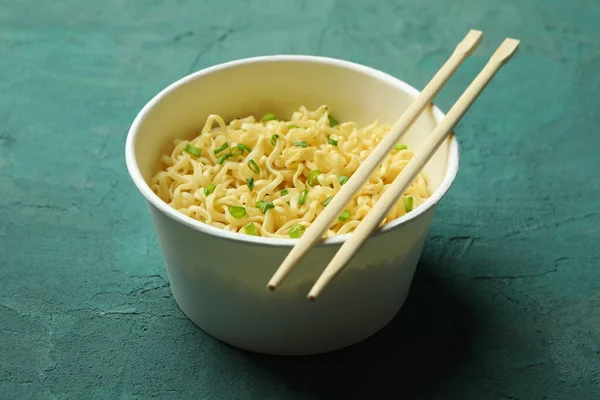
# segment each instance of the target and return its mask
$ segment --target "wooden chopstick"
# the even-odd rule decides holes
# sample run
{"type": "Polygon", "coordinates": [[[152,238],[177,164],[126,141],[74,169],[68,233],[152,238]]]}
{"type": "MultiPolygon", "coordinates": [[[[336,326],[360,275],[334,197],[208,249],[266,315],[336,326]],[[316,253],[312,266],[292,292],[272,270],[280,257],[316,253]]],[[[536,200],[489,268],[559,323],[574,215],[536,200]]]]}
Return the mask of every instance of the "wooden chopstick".
{"type": "Polygon", "coordinates": [[[268,288],[273,291],[286,277],[306,254],[322,237],[326,231],[343,210],[348,202],[364,184],[375,169],[391,151],[394,145],[400,140],[403,135],[412,125],[417,118],[467,57],[476,49],[482,39],[482,32],[472,29],[458,45],[451,56],[394,125],[390,131],[345,184],[338,193],[323,211],[307,229],[300,240],[292,249],[268,283],[268,288]]]}
{"type": "Polygon", "coordinates": [[[510,59],[517,49],[519,40],[507,38],[500,46],[492,56],[484,68],[463,93],[440,124],[436,127],[426,142],[419,150],[384,193],[357,228],[345,242],[328,265],[308,294],[308,298],[314,301],[350,260],[361,247],[369,236],[380,224],[393,206],[433,155],[501,67],[510,59]]]}

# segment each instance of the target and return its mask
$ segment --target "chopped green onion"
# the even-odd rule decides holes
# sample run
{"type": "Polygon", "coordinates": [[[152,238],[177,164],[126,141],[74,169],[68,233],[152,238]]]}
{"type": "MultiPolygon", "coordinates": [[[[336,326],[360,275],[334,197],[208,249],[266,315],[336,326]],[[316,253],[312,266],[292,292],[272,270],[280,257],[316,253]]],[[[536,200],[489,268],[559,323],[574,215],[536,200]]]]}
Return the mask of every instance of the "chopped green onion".
{"type": "Polygon", "coordinates": [[[407,213],[411,211],[412,211],[413,207],[414,200],[413,196],[408,196],[404,198],[405,209],[407,213]]]}
{"type": "Polygon", "coordinates": [[[221,146],[215,149],[214,152],[215,155],[228,148],[228,144],[226,143],[221,146]]]}
{"type": "Polygon", "coordinates": [[[291,124],[287,126],[288,131],[290,129],[295,129],[300,128],[300,127],[294,124],[291,124]]]}
{"type": "Polygon", "coordinates": [[[262,116],[264,117],[261,118],[261,122],[265,122],[269,121],[274,120],[276,119],[276,115],[272,113],[268,113],[262,116]]]}
{"type": "Polygon", "coordinates": [[[346,210],[345,210],[339,215],[338,219],[343,222],[346,222],[350,216],[350,211],[346,210]]]}
{"type": "Polygon", "coordinates": [[[244,144],[239,144],[235,147],[238,148],[240,148],[247,151],[249,154],[252,150],[252,148],[244,144]]]}
{"type": "Polygon", "coordinates": [[[308,147],[308,143],[305,141],[299,141],[294,143],[294,146],[299,147],[304,147],[304,148],[308,147]]]}
{"type": "Polygon", "coordinates": [[[214,184],[212,184],[205,188],[204,187],[204,192],[206,196],[211,195],[209,194],[213,193],[216,188],[216,185],[214,184]]]}
{"type": "Polygon", "coordinates": [[[261,206],[264,202],[263,200],[259,200],[261,201],[257,201],[255,205],[256,208],[260,208],[261,206]]]}
{"type": "Polygon", "coordinates": [[[260,169],[256,162],[252,159],[250,160],[249,160],[247,164],[250,170],[256,174],[260,174],[260,169]]]}
{"type": "Polygon", "coordinates": [[[238,206],[229,206],[228,208],[229,212],[234,218],[239,219],[245,216],[246,215],[246,211],[244,207],[238,206]]]}
{"type": "Polygon", "coordinates": [[[249,154],[252,150],[253,149],[248,146],[240,143],[232,148],[231,155],[242,155],[246,150],[249,154]]]}
{"type": "Polygon", "coordinates": [[[276,140],[280,137],[278,134],[274,134],[273,136],[272,134],[270,141],[273,146],[277,145],[276,144],[276,140]]]}
{"type": "Polygon", "coordinates": [[[257,236],[259,235],[255,225],[252,222],[244,226],[244,230],[246,234],[250,235],[257,236]]]}
{"type": "Polygon", "coordinates": [[[333,197],[332,196],[328,196],[326,200],[322,202],[323,207],[324,206],[327,206],[331,201],[333,197]]]}
{"type": "Polygon", "coordinates": [[[201,149],[192,145],[188,144],[187,144],[184,150],[186,152],[197,157],[199,157],[201,154],[201,149]]]}
{"type": "Polygon", "coordinates": [[[281,196],[284,196],[288,194],[290,192],[286,189],[282,189],[284,190],[281,190],[281,196]]]}
{"type": "Polygon", "coordinates": [[[302,225],[298,224],[294,224],[290,229],[290,230],[289,234],[291,238],[300,238],[303,234],[306,228],[302,225]]]}
{"type": "Polygon", "coordinates": [[[246,179],[247,185],[250,191],[252,191],[255,185],[254,184],[254,178],[251,177],[246,179]]]}
{"type": "Polygon", "coordinates": [[[231,155],[233,154],[224,154],[220,156],[219,157],[217,160],[217,164],[223,164],[225,160],[233,156],[231,155]]]}
{"type": "Polygon", "coordinates": [[[327,140],[328,144],[332,145],[333,146],[337,146],[338,142],[330,137],[328,137],[327,140]]]}
{"type": "Polygon", "coordinates": [[[329,123],[330,127],[335,127],[333,126],[339,125],[339,122],[333,117],[329,115],[328,118],[329,123]]]}
{"type": "Polygon", "coordinates": [[[319,170],[314,170],[314,171],[310,173],[307,179],[307,182],[309,186],[314,187],[317,182],[317,178],[321,173],[321,171],[319,170]]]}
{"type": "Polygon", "coordinates": [[[349,178],[346,176],[343,175],[338,177],[338,182],[339,180],[340,185],[344,185],[348,180],[349,178]]]}
{"type": "Polygon", "coordinates": [[[309,190],[305,189],[304,190],[303,189],[299,195],[298,199],[298,203],[299,205],[303,205],[306,201],[308,193],[308,191],[309,190]]]}
{"type": "Polygon", "coordinates": [[[202,217],[200,218],[201,222],[206,223],[206,218],[204,217],[202,217]]]}
{"type": "Polygon", "coordinates": [[[263,214],[266,214],[267,211],[275,207],[273,203],[274,202],[268,201],[260,201],[262,202],[257,202],[257,206],[263,214]]]}
{"type": "Polygon", "coordinates": [[[407,145],[403,144],[398,144],[394,146],[394,149],[397,150],[405,150],[407,149],[407,145]]]}

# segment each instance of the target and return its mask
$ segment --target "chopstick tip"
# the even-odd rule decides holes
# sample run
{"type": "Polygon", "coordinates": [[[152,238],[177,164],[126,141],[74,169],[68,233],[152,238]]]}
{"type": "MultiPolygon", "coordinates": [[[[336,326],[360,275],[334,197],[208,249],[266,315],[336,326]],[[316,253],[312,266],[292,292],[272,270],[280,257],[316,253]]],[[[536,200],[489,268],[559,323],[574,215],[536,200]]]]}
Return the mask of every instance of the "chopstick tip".
{"type": "Polygon", "coordinates": [[[315,302],[321,293],[323,289],[323,285],[322,282],[317,281],[313,287],[312,287],[307,296],[307,299],[312,302],[315,302]]]}
{"type": "Polygon", "coordinates": [[[473,53],[481,42],[483,35],[482,31],[471,29],[467,34],[463,40],[457,45],[456,50],[462,53],[469,55],[473,53]]]}
{"type": "Polygon", "coordinates": [[[274,291],[281,283],[286,276],[287,274],[284,269],[283,270],[281,266],[280,267],[271,278],[268,282],[267,287],[270,291],[274,291]]]}
{"type": "Polygon", "coordinates": [[[497,57],[500,62],[504,63],[508,61],[514,54],[519,46],[520,40],[511,38],[506,38],[498,48],[492,57],[497,57]]]}

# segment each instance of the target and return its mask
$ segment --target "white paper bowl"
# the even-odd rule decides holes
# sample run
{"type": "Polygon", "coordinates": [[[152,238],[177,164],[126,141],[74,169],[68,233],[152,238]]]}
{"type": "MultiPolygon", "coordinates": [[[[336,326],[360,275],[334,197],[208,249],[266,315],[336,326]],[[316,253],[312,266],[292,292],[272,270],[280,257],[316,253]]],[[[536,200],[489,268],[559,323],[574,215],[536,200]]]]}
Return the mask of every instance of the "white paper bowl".
{"type": "MultiPolygon", "coordinates": [[[[459,153],[456,139],[452,136],[442,145],[425,169],[425,174],[434,193],[424,204],[405,216],[388,224],[377,234],[370,238],[344,271],[315,303],[306,299],[309,289],[348,235],[330,238],[312,250],[276,292],[269,292],[265,285],[296,241],[292,239],[271,239],[228,232],[199,222],[176,211],[162,201],[150,190],[148,183],[160,167],[159,157],[172,149],[174,138],[192,138],[200,129],[209,113],[217,113],[227,120],[252,114],[259,117],[268,111],[287,118],[302,104],[311,109],[326,103],[339,121],[352,120],[364,125],[376,120],[393,123],[416,97],[418,90],[389,75],[362,65],[328,58],[304,56],[269,56],[235,61],[202,70],[177,81],[159,93],[138,114],[128,134],[126,149],[127,166],[134,183],[146,199],[164,257],[173,294],[182,311],[205,332],[233,346],[261,353],[294,355],[321,353],[341,348],[363,340],[384,327],[397,313],[405,301],[436,204],[448,190],[457,172],[459,153]]],[[[432,107],[421,116],[403,141],[412,149],[416,149],[444,116],[438,108],[432,107]]]]}

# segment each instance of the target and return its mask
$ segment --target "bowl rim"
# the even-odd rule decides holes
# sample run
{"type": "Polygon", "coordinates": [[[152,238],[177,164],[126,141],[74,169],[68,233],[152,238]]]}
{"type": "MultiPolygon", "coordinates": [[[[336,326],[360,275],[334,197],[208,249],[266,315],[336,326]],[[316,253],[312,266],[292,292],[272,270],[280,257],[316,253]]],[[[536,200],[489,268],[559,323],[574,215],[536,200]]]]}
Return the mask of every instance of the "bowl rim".
{"type": "MultiPolygon", "coordinates": [[[[240,59],[211,66],[190,74],[172,83],[155,95],[139,112],[135,118],[127,134],[125,150],[126,165],[131,178],[139,191],[149,203],[169,218],[201,233],[232,241],[269,247],[293,247],[299,239],[285,239],[246,235],[242,233],[232,232],[206,224],[177,211],[162,200],[151,189],[144,179],[139,169],[135,155],[135,140],[141,124],[148,114],[168,95],[179,88],[201,77],[226,69],[246,64],[288,62],[313,63],[325,64],[339,68],[348,69],[370,76],[398,88],[414,98],[420,93],[417,89],[403,81],[377,69],[349,61],[326,57],[302,55],[269,55],[240,59]]],[[[436,205],[448,191],[456,176],[460,157],[458,142],[454,134],[450,134],[449,139],[448,159],[446,172],[442,181],[439,186],[424,203],[417,207],[411,212],[386,224],[371,236],[377,236],[394,230],[416,219],[436,205]]],[[[317,246],[328,246],[339,245],[349,238],[350,233],[332,236],[320,241],[317,246]]],[[[436,106],[432,104],[433,115],[438,124],[446,115],[436,106]]]]}

